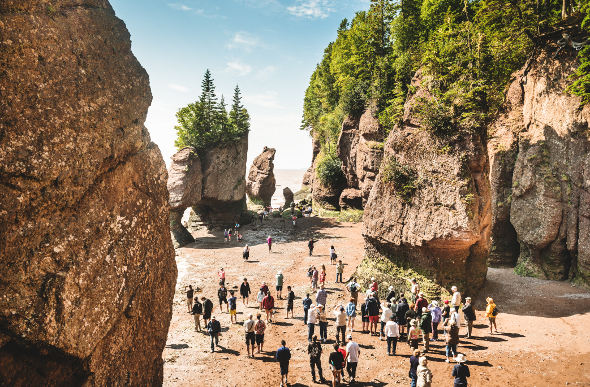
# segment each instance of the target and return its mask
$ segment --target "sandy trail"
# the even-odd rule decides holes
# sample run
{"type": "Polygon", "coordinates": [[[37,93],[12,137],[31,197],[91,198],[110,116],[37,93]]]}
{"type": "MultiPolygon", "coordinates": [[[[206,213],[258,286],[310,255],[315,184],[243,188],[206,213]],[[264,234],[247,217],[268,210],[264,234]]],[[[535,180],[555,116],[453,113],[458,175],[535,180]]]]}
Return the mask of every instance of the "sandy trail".
{"type": "MultiPolygon", "coordinates": [[[[248,226],[244,232],[244,241],[224,243],[221,233],[210,234],[203,231],[196,243],[177,251],[179,274],[168,341],[164,353],[164,384],[177,386],[202,385],[227,386],[278,386],[280,382],[278,364],[273,361],[274,352],[284,338],[292,352],[289,382],[294,386],[312,385],[307,352],[307,330],[302,320],[301,298],[311,290],[305,273],[309,265],[327,265],[328,307],[330,311],[337,305],[345,302],[346,295],[341,284],[335,284],[335,267],[329,264],[328,247],[333,244],[345,265],[344,279],[353,272],[363,257],[362,224],[343,223],[314,217],[300,219],[296,231],[279,220],[268,221],[262,226],[248,226]],[[263,356],[247,359],[242,325],[230,324],[229,313],[220,313],[216,305],[214,313],[222,324],[221,351],[211,354],[208,336],[194,331],[194,320],[186,310],[184,286],[190,283],[204,290],[200,292],[217,304],[217,271],[221,266],[227,273],[228,290],[239,285],[243,277],[247,277],[254,294],[265,280],[274,294],[274,277],[278,269],[283,271],[286,286],[291,284],[297,297],[295,304],[295,319],[285,319],[286,301],[276,300],[278,322],[267,328],[263,356]],[[307,240],[312,236],[318,240],[313,258],[308,256],[307,240]],[[251,246],[250,261],[243,261],[241,252],[245,242],[251,246]],[[268,252],[265,240],[267,235],[272,235],[275,241],[272,253],[268,252]]],[[[483,297],[493,296],[502,311],[498,318],[499,335],[489,336],[487,325],[480,308],[473,339],[460,341],[459,350],[468,356],[471,375],[470,386],[590,386],[590,337],[585,333],[590,324],[590,293],[565,283],[516,277],[510,269],[490,269],[486,286],[475,304],[481,307],[483,297]]],[[[409,347],[404,343],[398,344],[398,356],[386,356],[386,343],[374,337],[354,331],[353,337],[361,346],[361,356],[357,373],[357,385],[380,386],[401,384],[408,385],[409,347]]],[[[434,386],[452,386],[451,365],[444,362],[444,343],[432,343],[428,357],[434,376],[434,386]]],[[[257,313],[255,294],[247,308],[238,300],[238,323],[243,322],[247,313],[257,313]]],[[[332,346],[325,344],[322,362],[325,375],[329,375],[328,358],[332,346]]],[[[333,341],[336,329],[330,321],[328,336],[333,341]]]]}

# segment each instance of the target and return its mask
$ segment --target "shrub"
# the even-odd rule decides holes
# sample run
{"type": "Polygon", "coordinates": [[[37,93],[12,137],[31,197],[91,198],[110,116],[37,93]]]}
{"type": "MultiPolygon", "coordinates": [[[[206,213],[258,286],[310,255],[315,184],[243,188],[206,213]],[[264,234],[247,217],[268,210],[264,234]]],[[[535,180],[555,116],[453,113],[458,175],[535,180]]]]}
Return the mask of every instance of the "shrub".
{"type": "Polygon", "coordinates": [[[337,156],[333,155],[323,155],[317,165],[316,174],[322,184],[327,187],[334,188],[339,187],[345,184],[345,177],[342,171],[342,162],[337,156]]]}
{"type": "Polygon", "coordinates": [[[385,183],[392,184],[395,191],[405,203],[410,203],[417,189],[417,172],[409,166],[400,164],[396,159],[395,156],[391,156],[389,160],[385,162],[381,169],[381,180],[385,183]]]}

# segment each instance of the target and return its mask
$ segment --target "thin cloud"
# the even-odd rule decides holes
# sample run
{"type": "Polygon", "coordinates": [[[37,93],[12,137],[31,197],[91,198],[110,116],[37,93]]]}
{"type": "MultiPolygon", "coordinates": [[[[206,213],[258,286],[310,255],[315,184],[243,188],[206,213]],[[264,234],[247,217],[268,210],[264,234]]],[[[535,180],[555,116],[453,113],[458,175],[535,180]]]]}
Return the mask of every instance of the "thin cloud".
{"type": "Polygon", "coordinates": [[[187,93],[191,90],[190,89],[184,86],[172,83],[170,83],[167,85],[169,89],[173,90],[178,92],[187,93]]]}
{"type": "Polygon", "coordinates": [[[232,49],[242,49],[246,51],[251,51],[252,49],[261,45],[259,38],[249,33],[243,31],[235,33],[231,40],[227,45],[227,48],[232,49]]]}
{"type": "Polygon", "coordinates": [[[334,12],[333,4],[333,0],[296,0],[295,5],[287,7],[287,11],[291,14],[297,17],[312,19],[324,19],[328,17],[330,13],[334,12]]]}
{"type": "Polygon", "coordinates": [[[174,9],[182,11],[188,12],[193,10],[193,8],[181,3],[168,3],[168,6],[174,9]]]}
{"type": "Polygon", "coordinates": [[[258,70],[256,73],[256,78],[263,80],[265,80],[269,78],[275,73],[277,69],[276,67],[272,65],[268,65],[263,68],[258,70]]]}
{"type": "Polygon", "coordinates": [[[248,94],[244,96],[244,101],[246,105],[253,105],[265,108],[272,109],[282,109],[283,107],[278,100],[278,93],[274,91],[268,91],[263,93],[257,94],[248,94]]]}
{"type": "Polygon", "coordinates": [[[235,73],[240,76],[244,76],[248,74],[252,71],[252,67],[250,65],[237,61],[231,61],[226,64],[226,71],[230,72],[235,73]]]}

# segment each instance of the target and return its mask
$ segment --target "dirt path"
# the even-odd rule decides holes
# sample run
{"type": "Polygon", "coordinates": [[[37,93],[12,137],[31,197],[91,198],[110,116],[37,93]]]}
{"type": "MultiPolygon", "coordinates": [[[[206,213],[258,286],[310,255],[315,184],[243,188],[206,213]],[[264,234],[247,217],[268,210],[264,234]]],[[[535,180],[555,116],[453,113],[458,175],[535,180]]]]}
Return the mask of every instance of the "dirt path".
{"type": "MultiPolygon", "coordinates": [[[[279,347],[280,339],[285,339],[292,352],[289,382],[295,386],[312,385],[307,354],[307,330],[302,320],[301,298],[311,290],[306,275],[307,266],[325,264],[328,272],[328,311],[346,299],[341,284],[335,284],[335,267],[329,265],[329,246],[334,245],[340,258],[347,264],[344,274],[346,280],[364,256],[360,224],[340,223],[328,219],[306,218],[299,221],[298,230],[294,233],[286,223],[284,233],[278,220],[244,230],[244,242],[224,243],[221,233],[200,235],[197,243],[177,251],[179,274],[168,341],[164,353],[164,384],[177,386],[202,385],[227,386],[279,386],[278,363],[273,362],[274,351],[279,347]],[[217,306],[213,311],[222,324],[221,351],[211,354],[208,336],[195,332],[193,318],[186,310],[184,286],[190,283],[204,289],[202,293],[216,303],[217,272],[222,266],[227,273],[228,289],[239,285],[243,277],[247,277],[255,294],[262,280],[274,291],[274,275],[281,269],[285,277],[285,286],[292,285],[297,297],[295,304],[295,319],[284,318],[286,301],[276,300],[278,321],[267,329],[263,356],[252,359],[246,357],[243,329],[241,325],[231,325],[228,313],[219,313],[217,306]],[[313,258],[308,256],[306,240],[312,236],[318,240],[313,258]],[[245,263],[240,254],[245,243],[251,246],[250,261],[245,263]],[[270,233],[276,242],[270,254],[264,240],[270,233]]],[[[467,354],[471,371],[470,386],[553,386],[562,385],[590,386],[590,374],[587,370],[590,363],[590,339],[585,331],[590,325],[590,293],[565,283],[519,278],[508,269],[489,269],[487,285],[480,297],[492,295],[502,310],[497,322],[501,334],[490,336],[483,315],[479,313],[473,339],[460,341],[459,351],[467,354]]],[[[386,344],[374,337],[356,332],[352,335],[361,346],[361,357],[357,373],[358,385],[380,386],[401,384],[408,385],[409,348],[405,343],[398,344],[398,356],[386,357],[386,344]]],[[[431,346],[430,365],[434,375],[434,386],[452,386],[451,365],[444,362],[444,345],[439,341],[431,346]]],[[[257,313],[255,295],[247,308],[238,300],[238,322],[243,322],[248,313],[257,313]]],[[[329,375],[328,360],[330,346],[325,344],[322,362],[325,374],[329,375]]],[[[335,329],[331,321],[327,335],[333,340],[335,329]]]]}

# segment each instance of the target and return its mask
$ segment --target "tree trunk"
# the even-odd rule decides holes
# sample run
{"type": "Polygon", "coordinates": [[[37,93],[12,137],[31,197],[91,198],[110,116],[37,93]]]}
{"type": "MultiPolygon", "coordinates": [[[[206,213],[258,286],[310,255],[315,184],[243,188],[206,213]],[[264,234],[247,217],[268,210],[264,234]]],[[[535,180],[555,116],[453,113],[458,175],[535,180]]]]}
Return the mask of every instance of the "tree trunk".
{"type": "Polygon", "coordinates": [[[571,14],[572,7],[571,0],[563,0],[562,3],[562,19],[565,19],[572,15],[571,14]]]}

